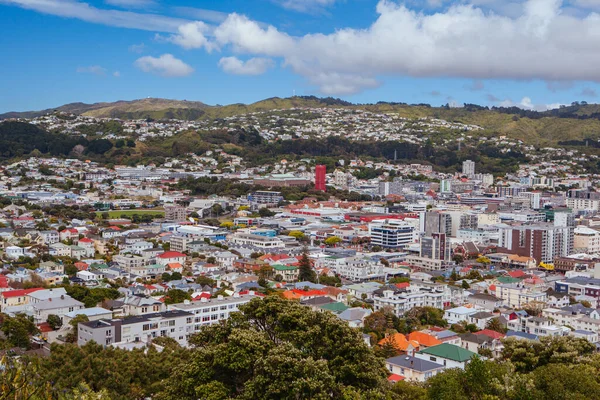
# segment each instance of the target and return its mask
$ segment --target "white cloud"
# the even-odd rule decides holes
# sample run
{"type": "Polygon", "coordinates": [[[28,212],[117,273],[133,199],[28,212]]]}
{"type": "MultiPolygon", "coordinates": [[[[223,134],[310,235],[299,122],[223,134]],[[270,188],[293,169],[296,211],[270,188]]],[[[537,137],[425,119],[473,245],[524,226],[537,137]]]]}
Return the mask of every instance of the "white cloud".
{"type": "Polygon", "coordinates": [[[571,0],[571,4],[576,7],[593,10],[600,11],[600,1],[598,0],[571,0]]]}
{"type": "Polygon", "coordinates": [[[105,3],[111,5],[123,8],[146,8],[151,7],[156,5],[155,1],[151,0],[104,0],[105,3]]]}
{"type": "Polygon", "coordinates": [[[191,7],[175,7],[174,10],[179,14],[187,17],[199,20],[204,21],[215,23],[221,23],[227,18],[228,14],[223,12],[213,10],[203,9],[191,7]]]}
{"type": "Polygon", "coordinates": [[[164,54],[157,58],[150,56],[141,57],[135,61],[135,65],[143,71],[166,77],[180,77],[187,76],[193,73],[194,69],[186,63],[170,54],[164,54]]]}
{"type": "Polygon", "coordinates": [[[119,71],[115,71],[114,73],[113,71],[113,76],[117,78],[120,78],[121,76],[120,72],[119,71]]]}
{"type": "Polygon", "coordinates": [[[274,65],[273,60],[266,58],[252,58],[244,62],[236,57],[222,57],[218,64],[226,73],[238,75],[261,75],[274,65]]]}
{"type": "Polygon", "coordinates": [[[76,70],[77,73],[87,73],[102,76],[106,75],[106,69],[98,65],[91,65],[93,66],[78,67],[76,70]]]}
{"type": "MultiPolygon", "coordinates": [[[[195,21],[197,22],[192,22],[179,26],[177,34],[172,35],[165,39],[186,49],[196,49],[204,47],[209,53],[214,48],[214,44],[208,40],[205,34],[210,31],[210,27],[202,21],[195,21]]],[[[156,38],[162,39],[159,34],[156,38]]]]}
{"type": "Polygon", "coordinates": [[[278,4],[283,7],[287,9],[296,11],[301,12],[318,12],[323,10],[323,9],[332,5],[337,1],[335,0],[273,0],[278,4]]]}
{"type": "Polygon", "coordinates": [[[455,5],[442,12],[430,15],[416,12],[389,0],[381,0],[376,7],[379,17],[368,29],[342,29],[330,34],[309,34],[299,37],[291,36],[272,26],[266,28],[242,15],[232,14],[214,30],[215,42],[222,50],[228,46],[236,53],[257,56],[282,57],[286,65],[328,94],[347,94],[378,86],[378,76],[453,77],[479,79],[541,79],[549,81],[587,80],[600,82],[600,53],[596,48],[600,38],[600,14],[591,14],[583,19],[561,14],[561,0],[529,0],[523,4],[520,16],[513,18],[488,12],[471,5],[455,5]]]}
{"type": "Polygon", "coordinates": [[[498,103],[498,106],[503,107],[517,107],[528,110],[539,111],[546,111],[559,108],[564,104],[559,103],[545,104],[534,104],[530,97],[523,97],[519,103],[515,103],[509,99],[507,99],[498,103]]]}
{"type": "Polygon", "coordinates": [[[144,52],[146,48],[146,45],[143,43],[139,43],[141,44],[134,44],[129,46],[129,51],[135,53],[139,53],[137,54],[144,52]]]}
{"type": "Polygon", "coordinates": [[[85,3],[72,0],[0,0],[0,4],[5,4],[12,5],[46,14],[69,18],[74,18],[89,22],[111,26],[161,32],[177,32],[177,28],[181,25],[190,21],[184,19],[168,17],[155,14],[139,13],[118,10],[104,9],[100,9],[85,3]]]}

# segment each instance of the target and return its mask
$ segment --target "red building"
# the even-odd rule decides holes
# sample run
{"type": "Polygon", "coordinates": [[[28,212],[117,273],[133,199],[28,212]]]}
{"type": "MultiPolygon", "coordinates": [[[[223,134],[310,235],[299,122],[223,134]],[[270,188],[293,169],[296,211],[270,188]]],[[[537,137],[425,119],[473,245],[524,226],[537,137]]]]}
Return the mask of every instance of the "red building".
{"type": "Polygon", "coordinates": [[[322,191],[326,191],[326,166],[324,165],[317,165],[315,169],[315,190],[322,191]]]}

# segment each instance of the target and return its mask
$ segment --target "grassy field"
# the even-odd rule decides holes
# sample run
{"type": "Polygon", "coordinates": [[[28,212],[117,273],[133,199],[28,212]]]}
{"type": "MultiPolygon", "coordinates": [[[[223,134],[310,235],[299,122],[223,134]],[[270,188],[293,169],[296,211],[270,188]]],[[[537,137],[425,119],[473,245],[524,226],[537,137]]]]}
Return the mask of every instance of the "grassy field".
{"type": "MultiPolygon", "coordinates": [[[[137,209],[135,210],[115,210],[107,211],[109,215],[109,219],[121,218],[122,215],[130,216],[134,214],[139,214],[137,215],[146,214],[154,215],[158,217],[164,217],[165,213],[164,210],[149,209],[137,209]]],[[[103,212],[102,211],[98,211],[95,213],[99,216],[101,216],[103,212]]]]}

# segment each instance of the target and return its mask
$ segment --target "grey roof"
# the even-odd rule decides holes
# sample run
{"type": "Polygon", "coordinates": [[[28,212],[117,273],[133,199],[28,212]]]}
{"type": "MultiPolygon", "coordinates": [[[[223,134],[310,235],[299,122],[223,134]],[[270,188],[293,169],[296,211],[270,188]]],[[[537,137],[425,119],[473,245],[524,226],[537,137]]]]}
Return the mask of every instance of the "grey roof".
{"type": "Polygon", "coordinates": [[[68,296],[64,298],[54,298],[50,299],[37,303],[33,305],[34,308],[40,310],[49,310],[53,309],[69,307],[84,306],[84,303],[83,303],[68,296]]]}
{"type": "Polygon", "coordinates": [[[444,366],[440,364],[406,355],[402,355],[387,359],[386,362],[400,367],[417,371],[421,372],[425,372],[444,368],[444,366]]]}
{"type": "Polygon", "coordinates": [[[457,333],[450,330],[445,330],[443,331],[434,333],[433,335],[439,340],[440,340],[451,337],[458,336],[458,334],[457,333]]]}
{"type": "Polygon", "coordinates": [[[478,312],[469,316],[471,318],[483,319],[493,317],[494,315],[494,314],[487,312],[478,312]]]}
{"type": "Polygon", "coordinates": [[[343,320],[349,321],[353,321],[362,320],[367,316],[371,314],[371,310],[357,307],[353,307],[355,308],[350,308],[338,314],[338,317],[343,320]]]}
{"type": "Polygon", "coordinates": [[[524,332],[512,331],[508,331],[506,335],[506,338],[513,337],[520,339],[533,340],[537,341],[540,338],[536,335],[524,332]]]}

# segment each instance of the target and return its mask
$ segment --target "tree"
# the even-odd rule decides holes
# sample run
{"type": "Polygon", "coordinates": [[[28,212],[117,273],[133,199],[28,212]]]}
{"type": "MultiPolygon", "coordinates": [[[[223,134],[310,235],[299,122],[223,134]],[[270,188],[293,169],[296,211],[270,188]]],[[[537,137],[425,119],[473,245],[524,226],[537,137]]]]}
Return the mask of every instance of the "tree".
{"type": "Polygon", "coordinates": [[[476,259],[476,262],[487,265],[491,264],[491,260],[487,257],[483,256],[481,256],[476,259]]]}
{"type": "Polygon", "coordinates": [[[78,338],[78,327],[79,323],[88,322],[89,320],[88,316],[84,314],[77,314],[74,318],[69,321],[69,325],[71,325],[72,329],[71,333],[67,334],[66,341],[69,343],[76,343],[78,338]]]}
{"type": "Polygon", "coordinates": [[[216,285],[216,281],[203,275],[199,275],[196,279],[196,283],[201,285],[204,286],[209,286],[213,287],[216,285]]]}
{"type": "Polygon", "coordinates": [[[38,330],[32,319],[23,314],[17,314],[16,316],[12,317],[3,314],[3,322],[1,328],[0,328],[11,345],[26,349],[30,349],[30,336],[38,333],[38,330]]]}
{"type": "Polygon", "coordinates": [[[206,261],[209,264],[215,264],[216,262],[216,258],[213,256],[211,256],[207,258],[206,261]]]}
{"type": "Polygon", "coordinates": [[[332,236],[325,239],[325,243],[326,245],[331,247],[336,245],[341,242],[342,242],[342,239],[336,236],[332,236]]]}
{"type": "Polygon", "coordinates": [[[52,314],[51,313],[48,317],[46,322],[47,322],[50,327],[54,330],[55,330],[59,329],[62,325],[63,324],[61,319],[58,315],[52,314]]]}
{"type": "Polygon", "coordinates": [[[191,295],[187,292],[180,289],[169,289],[164,297],[164,301],[166,305],[173,304],[181,303],[185,300],[191,300],[191,295]]]}
{"type": "Polygon", "coordinates": [[[264,208],[260,208],[258,212],[260,217],[264,218],[271,217],[275,215],[276,214],[269,209],[265,207],[264,208]]]}
{"type": "Polygon", "coordinates": [[[462,287],[464,289],[469,289],[470,287],[469,283],[465,280],[462,280],[461,288],[462,287]]]}
{"type": "Polygon", "coordinates": [[[507,330],[498,317],[496,317],[489,320],[486,325],[486,329],[487,329],[501,333],[505,334],[507,330]]]}
{"type": "Polygon", "coordinates": [[[293,237],[299,240],[304,238],[305,236],[305,234],[303,232],[296,230],[289,232],[288,236],[293,237]]]}
{"type": "Polygon", "coordinates": [[[222,324],[208,327],[190,340],[196,346],[194,359],[174,370],[174,376],[166,383],[165,390],[157,396],[158,400],[207,398],[314,399],[345,398],[383,398],[386,374],[383,363],[362,340],[361,334],[330,313],[316,312],[295,302],[291,302],[274,296],[256,299],[240,307],[240,312],[233,315],[222,324]]]}
{"type": "Polygon", "coordinates": [[[302,282],[303,281],[316,282],[316,274],[312,267],[312,264],[309,258],[308,252],[308,248],[304,247],[303,251],[302,256],[299,262],[299,273],[298,280],[302,282]]]}

